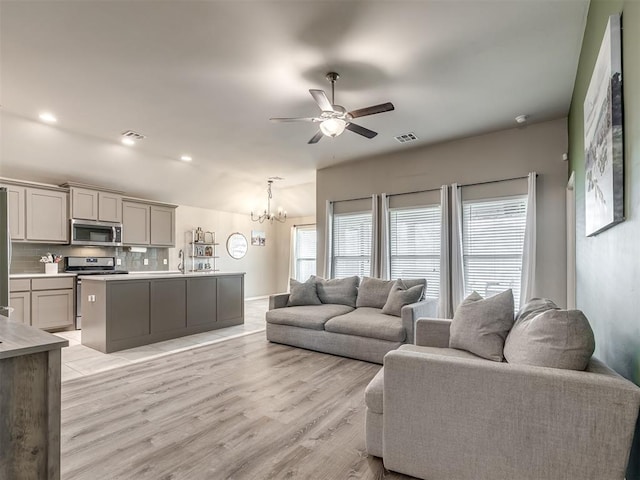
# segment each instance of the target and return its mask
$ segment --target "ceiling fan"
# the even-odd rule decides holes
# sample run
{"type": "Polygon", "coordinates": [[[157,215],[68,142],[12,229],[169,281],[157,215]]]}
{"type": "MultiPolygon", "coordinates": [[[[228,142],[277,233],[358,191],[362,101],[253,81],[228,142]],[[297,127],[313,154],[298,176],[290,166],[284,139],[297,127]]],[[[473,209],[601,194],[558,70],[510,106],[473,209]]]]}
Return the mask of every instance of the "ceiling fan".
{"type": "Polygon", "coordinates": [[[335,104],[335,82],[339,77],[338,73],[330,72],[325,76],[331,83],[331,88],[332,98],[331,103],[323,90],[312,89],[308,90],[322,111],[320,115],[315,117],[283,118],[271,118],[270,121],[287,122],[295,122],[297,121],[319,123],[320,130],[308,141],[308,144],[315,144],[325,135],[331,137],[335,137],[341,134],[346,129],[370,139],[375,137],[378,133],[352,122],[352,119],[394,110],[394,105],[390,102],[347,112],[344,107],[335,104]]]}

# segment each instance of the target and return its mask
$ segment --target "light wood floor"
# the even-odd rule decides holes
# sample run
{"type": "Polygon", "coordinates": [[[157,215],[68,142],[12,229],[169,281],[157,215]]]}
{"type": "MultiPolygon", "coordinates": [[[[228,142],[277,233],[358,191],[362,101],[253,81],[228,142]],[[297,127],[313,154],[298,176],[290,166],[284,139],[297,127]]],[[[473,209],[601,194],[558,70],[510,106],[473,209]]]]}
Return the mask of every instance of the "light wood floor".
{"type": "Polygon", "coordinates": [[[410,478],[385,471],[380,460],[364,453],[364,388],[381,366],[270,343],[261,332],[92,375],[66,381],[62,390],[62,480],[92,479],[178,480],[259,479],[405,479],[410,478]]]}

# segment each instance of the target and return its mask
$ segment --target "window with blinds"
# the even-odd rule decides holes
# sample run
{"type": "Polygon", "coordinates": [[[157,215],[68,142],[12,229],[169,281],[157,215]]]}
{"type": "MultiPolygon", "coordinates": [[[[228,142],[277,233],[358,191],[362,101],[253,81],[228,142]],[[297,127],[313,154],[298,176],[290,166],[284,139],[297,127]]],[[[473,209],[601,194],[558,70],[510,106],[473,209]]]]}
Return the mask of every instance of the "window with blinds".
{"type": "Polygon", "coordinates": [[[333,219],[332,262],[333,278],[343,278],[356,275],[361,276],[371,276],[372,223],[372,216],[371,212],[354,213],[334,214],[333,219]]]}
{"type": "Polygon", "coordinates": [[[316,275],[316,225],[310,226],[300,226],[296,227],[295,236],[295,249],[294,253],[295,259],[295,279],[301,282],[305,282],[311,275],[316,275]]]}
{"type": "Polygon", "coordinates": [[[391,279],[404,278],[427,278],[426,296],[439,297],[440,272],[441,205],[421,207],[396,209],[391,209],[389,214],[390,274],[391,279]]]}
{"type": "Polygon", "coordinates": [[[475,290],[484,297],[490,296],[510,288],[513,292],[515,305],[519,305],[522,260],[525,230],[527,200],[525,195],[488,200],[463,202],[463,246],[466,295],[475,290]]]}

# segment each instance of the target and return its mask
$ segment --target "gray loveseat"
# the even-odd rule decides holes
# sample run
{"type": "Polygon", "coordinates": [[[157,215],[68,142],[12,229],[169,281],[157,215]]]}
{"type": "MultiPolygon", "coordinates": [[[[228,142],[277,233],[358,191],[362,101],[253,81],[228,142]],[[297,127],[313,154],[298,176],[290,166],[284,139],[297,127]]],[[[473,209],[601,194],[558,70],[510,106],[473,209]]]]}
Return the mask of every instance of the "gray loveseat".
{"type": "Polygon", "coordinates": [[[416,322],[416,345],[405,345],[385,357],[383,367],[366,389],[366,447],[369,454],[382,457],[386,468],[420,478],[435,480],[522,480],[565,479],[620,480],[624,478],[640,402],[640,389],[615,373],[595,358],[590,359],[585,370],[581,371],[490,361],[463,350],[449,348],[451,320],[421,319],[416,322]]]}
{"type": "MultiPolygon", "coordinates": [[[[396,282],[365,278],[359,288],[345,298],[343,294],[336,297],[335,293],[338,286],[332,285],[334,295],[327,294],[326,282],[340,282],[335,280],[327,281],[318,278],[321,301],[316,304],[289,306],[290,294],[285,293],[269,296],[269,310],[266,315],[266,336],[269,341],[346,357],[382,364],[385,354],[406,343],[413,343],[415,321],[421,317],[436,315],[437,299],[429,298],[401,307],[398,315],[384,314],[383,310],[387,305],[389,295],[396,282]],[[328,303],[334,298],[342,304],[328,303]]],[[[422,284],[426,289],[426,282],[422,280],[422,284]]],[[[405,281],[411,285],[416,281],[405,281]]]]}

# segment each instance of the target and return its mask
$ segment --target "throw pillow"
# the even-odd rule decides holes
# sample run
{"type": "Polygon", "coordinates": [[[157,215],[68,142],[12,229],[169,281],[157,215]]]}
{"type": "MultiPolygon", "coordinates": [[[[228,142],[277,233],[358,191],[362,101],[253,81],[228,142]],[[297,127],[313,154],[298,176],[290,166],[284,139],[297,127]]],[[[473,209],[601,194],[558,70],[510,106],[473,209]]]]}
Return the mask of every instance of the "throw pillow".
{"type": "Polygon", "coordinates": [[[364,277],[358,289],[356,307],[369,307],[382,309],[386,302],[390,291],[394,284],[394,281],[388,280],[384,280],[368,277],[364,277]]]}
{"type": "Polygon", "coordinates": [[[580,310],[562,310],[556,307],[519,320],[515,325],[507,337],[504,349],[504,356],[508,362],[535,366],[564,369],[579,370],[585,370],[595,349],[595,341],[593,332],[587,319],[580,310]]]}
{"type": "Polygon", "coordinates": [[[499,362],[503,361],[503,352],[505,340],[514,322],[514,303],[512,291],[510,289],[491,297],[484,299],[475,291],[464,300],[455,312],[450,329],[450,348],[462,349],[484,358],[499,362]]]}
{"type": "Polygon", "coordinates": [[[357,298],[359,279],[358,275],[341,279],[324,279],[320,277],[314,277],[317,284],[317,291],[320,301],[325,304],[337,304],[355,307],[357,298]]]}
{"type": "Polygon", "coordinates": [[[403,280],[399,279],[394,284],[389,293],[388,298],[382,309],[381,313],[400,317],[401,313],[402,307],[419,301],[422,296],[424,286],[420,284],[409,287],[406,284],[403,280]]]}
{"type": "Polygon", "coordinates": [[[517,322],[523,321],[531,316],[535,316],[547,310],[559,308],[554,302],[548,299],[542,298],[533,298],[522,307],[518,312],[515,317],[514,327],[519,323],[517,322]]]}
{"type": "Polygon", "coordinates": [[[321,305],[321,300],[318,298],[315,278],[311,277],[306,282],[302,283],[294,279],[290,279],[290,292],[287,306],[321,305]]]}

